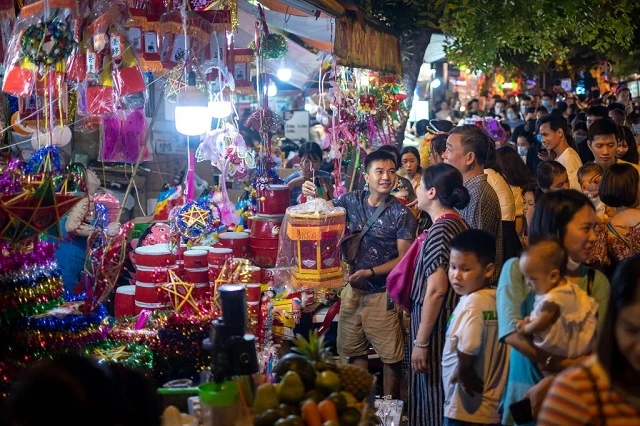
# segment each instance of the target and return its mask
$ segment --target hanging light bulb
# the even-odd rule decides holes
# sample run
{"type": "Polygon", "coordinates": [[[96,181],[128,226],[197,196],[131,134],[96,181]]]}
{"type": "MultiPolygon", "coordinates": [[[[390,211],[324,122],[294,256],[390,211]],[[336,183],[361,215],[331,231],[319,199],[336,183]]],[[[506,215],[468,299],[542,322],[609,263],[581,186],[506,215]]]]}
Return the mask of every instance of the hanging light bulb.
{"type": "Polygon", "coordinates": [[[177,103],[175,111],[175,122],[176,130],[181,133],[188,136],[195,136],[205,133],[211,129],[211,115],[209,111],[208,100],[207,96],[196,88],[196,79],[194,71],[190,71],[188,75],[188,85],[186,89],[177,96],[177,103]]]}
{"type": "Polygon", "coordinates": [[[277,76],[280,81],[286,82],[290,80],[292,76],[292,72],[290,68],[287,67],[284,59],[282,59],[279,69],[277,71],[277,76]]]}
{"type": "Polygon", "coordinates": [[[277,95],[277,87],[274,82],[270,82],[268,86],[267,93],[267,94],[269,97],[273,97],[277,95]]]}
{"type": "Polygon", "coordinates": [[[230,101],[221,100],[217,99],[215,100],[209,101],[208,106],[211,117],[219,119],[225,118],[229,116],[232,112],[232,106],[230,101]]]}

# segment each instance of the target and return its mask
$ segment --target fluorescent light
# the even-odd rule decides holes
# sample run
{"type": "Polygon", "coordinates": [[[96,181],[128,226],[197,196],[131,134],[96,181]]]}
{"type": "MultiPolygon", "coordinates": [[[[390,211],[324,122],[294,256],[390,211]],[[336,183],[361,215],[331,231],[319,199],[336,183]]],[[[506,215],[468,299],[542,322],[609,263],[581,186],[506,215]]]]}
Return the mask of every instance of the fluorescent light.
{"type": "Polygon", "coordinates": [[[188,136],[194,136],[202,134],[210,130],[211,126],[211,116],[208,106],[208,97],[195,87],[195,74],[192,70],[188,76],[188,85],[186,89],[178,95],[175,110],[175,122],[176,130],[181,133],[188,136]]]}
{"type": "Polygon", "coordinates": [[[276,96],[277,94],[277,87],[274,82],[270,82],[268,86],[267,92],[267,96],[272,97],[276,96]]]}
{"type": "Polygon", "coordinates": [[[219,118],[219,119],[228,117],[232,111],[232,106],[230,101],[218,100],[210,101],[209,100],[208,107],[211,117],[215,118],[219,118]]]}

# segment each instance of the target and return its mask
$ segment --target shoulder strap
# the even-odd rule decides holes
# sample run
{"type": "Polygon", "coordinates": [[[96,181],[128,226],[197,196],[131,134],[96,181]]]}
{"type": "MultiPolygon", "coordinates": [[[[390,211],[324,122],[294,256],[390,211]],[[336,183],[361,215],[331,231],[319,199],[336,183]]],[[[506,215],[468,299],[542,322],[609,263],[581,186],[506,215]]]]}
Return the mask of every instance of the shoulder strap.
{"type": "Polygon", "coordinates": [[[629,247],[631,248],[631,244],[628,238],[622,236],[612,224],[611,222],[608,222],[606,226],[607,226],[608,231],[609,230],[629,247]]]}
{"type": "Polygon", "coordinates": [[[587,267],[587,293],[590,297],[592,294],[593,286],[596,272],[595,269],[591,268],[592,267],[587,267]]]}
{"type": "Polygon", "coordinates": [[[598,410],[598,417],[594,425],[600,425],[605,424],[605,420],[603,403],[597,386],[597,382],[594,376],[588,367],[582,364],[577,365],[586,373],[587,377],[590,382],[592,386],[598,410]]]}
{"type": "MultiPolygon", "coordinates": [[[[393,196],[389,196],[384,202],[380,204],[374,212],[372,216],[366,222],[364,226],[360,235],[363,236],[367,233],[373,224],[381,215],[391,203],[393,200],[393,196]]],[[[363,208],[365,213],[366,218],[366,210],[363,204],[363,208]]],[[[363,199],[363,203],[367,200],[363,199]]]]}

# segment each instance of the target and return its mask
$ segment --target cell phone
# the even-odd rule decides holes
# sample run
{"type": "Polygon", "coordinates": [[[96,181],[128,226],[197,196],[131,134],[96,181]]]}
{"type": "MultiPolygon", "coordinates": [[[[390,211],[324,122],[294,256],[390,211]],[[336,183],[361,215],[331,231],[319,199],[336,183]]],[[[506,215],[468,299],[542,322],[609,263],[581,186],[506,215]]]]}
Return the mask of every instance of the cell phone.
{"type": "Polygon", "coordinates": [[[511,414],[516,424],[521,425],[529,423],[534,421],[531,403],[530,399],[527,398],[516,402],[510,405],[509,408],[511,414]]]}

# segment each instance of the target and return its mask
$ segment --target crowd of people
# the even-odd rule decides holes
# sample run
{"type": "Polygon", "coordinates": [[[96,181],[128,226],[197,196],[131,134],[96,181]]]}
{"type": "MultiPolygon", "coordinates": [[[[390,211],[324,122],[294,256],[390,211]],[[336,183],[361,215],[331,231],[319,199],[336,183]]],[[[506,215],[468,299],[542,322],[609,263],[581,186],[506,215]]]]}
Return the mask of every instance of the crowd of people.
{"type": "MultiPolygon", "coordinates": [[[[429,166],[420,171],[420,153],[410,147],[394,154],[391,146],[370,153],[364,162],[366,186],[331,201],[347,210],[349,232],[357,232],[369,225],[342,296],[338,329],[338,353],[364,366],[371,346],[385,364],[384,393],[398,397],[402,357],[410,361],[408,424],[417,425],[536,424],[551,425],[593,424],[622,425],[640,424],[640,287],[637,272],[640,268],[640,171],[636,141],[640,112],[630,112],[625,104],[611,103],[608,107],[595,102],[583,111],[551,99],[517,121],[518,106],[496,101],[496,109],[505,111],[511,138],[495,141],[481,125],[460,124],[431,138],[429,166]],[[414,243],[421,247],[412,261],[409,323],[404,354],[402,350],[403,330],[397,307],[389,300],[388,289],[395,284],[384,279],[412,251],[414,243]],[[406,200],[406,185],[415,191],[415,201],[406,200]],[[424,228],[417,224],[421,214],[430,218],[424,228]]],[[[301,191],[307,198],[325,194],[318,183],[305,180],[301,191]]]]}

